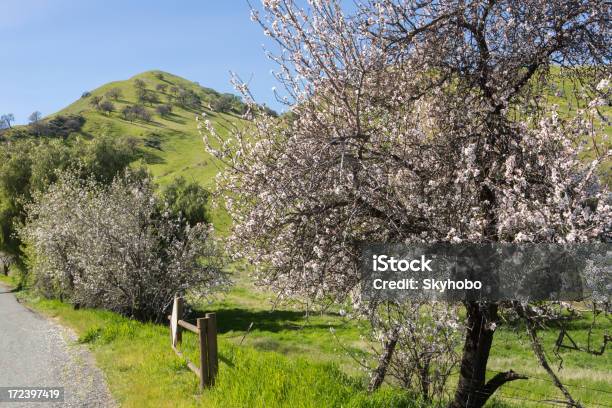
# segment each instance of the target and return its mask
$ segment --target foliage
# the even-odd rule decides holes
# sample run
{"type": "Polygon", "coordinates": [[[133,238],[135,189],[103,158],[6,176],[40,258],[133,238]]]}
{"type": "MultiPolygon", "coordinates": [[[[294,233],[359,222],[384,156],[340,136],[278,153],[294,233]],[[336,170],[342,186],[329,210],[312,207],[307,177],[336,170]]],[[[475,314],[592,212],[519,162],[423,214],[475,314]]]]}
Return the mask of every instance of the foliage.
{"type": "Polygon", "coordinates": [[[42,119],[42,115],[40,111],[36,111],[29,115],[28,120],[31,123],[36,123],[40,121],[42,119]]]}
{"type": "Polygon", "coordinates": [[[110,89],[105,93],[105,97],[109,99],[117,100],[123,97],[123,93],[121,89],[117,87],[114,87],[110,89]]]}
{"type": "Polygon", "coordinates": [[[167,116],[168,115],[172,112],[172,105],[166,104],[161,104],[156,107],[156,113],[163,117],[167,116]]]}
{"type": "Polygon", "coordinates": [[[139,119],[143,121],[148,122],[152,120],[152,116],[149,110],[142,105],[126,105],[121,111],[122,116],[127,120],[131,122],[139,119]]]}
{"type": "Polygon", "coordinates": [[[189,182],[184,177],[177,177],[168,185],[164,189],[162,195],[162,200],[166,203],[167,207],[174,216],[179,216],[185,219],[190,225],[194,226],[200,223],[209,223],[210,219],[206,207],[211,194],[199,184],[193,181],[189,182]]]}
{"type": "Polygon", "coordinates": [[[7,113],[9,114],[4,114],[0,116],[0,129],[11,128],[11,122],[14,122],[15,118],[13,114],[11,113],[7,113]]]}
{"type": "Polygon", "coordinates": [[[228,94],[224,94],[216,98],[212,104],[212,109],[217,112],[227,112],[231,110],[234,99],[233,95],[228,94]]]}
{"type": "Polygon", "coordinates": [[[134,85],[136,89],[145,89],[146,87],[146,82],[143,80],[139,78],[135,80],[134,81],[134,85]]]}
{"type": "Polygon", "coordinates": [[[189,109],[196,109],[200,108],[201,102],[201,97],[194,91],[190,89],[186,89],[180,88],[176,97],[176,103],[177,103],[184,108],[189,109]]]}
{"type": "Polygon", "coordinates": [[[183,295],[188,292],[200,296],[209,294],[224,282],[220,260],[208,227],[204,224],[189,225],[167,212],[159,212],[151,183],[144,177],[128,172],[122,177],[117,177],[109,186],[91,179],[84,180],[72,172],[66,172],[43,194],[36,194],[33,203],[27,206],[28,214],[27,223],[20,231],[20,235],[31,247],[31,268],[36,285],[45,295],[65,299],[75,305],[108,309],[141,320],[164,321],[168,307],[175,295],[183,295]]]}
{"type": "Polygon", "coordinates": [[[92,108],[97,109],[99,109],[100,103],[101,103],[103,99],[102,96],[94,95],[89,98],[89,104],[92,108]]]}
{"type": "Polygon", "coordinates": [[[115,106],[111,101],[105,100],[104,101],[100,103],[99,107],[100,111],[105,112],[103,113],[109,114],[115,110],[115,106]]]}

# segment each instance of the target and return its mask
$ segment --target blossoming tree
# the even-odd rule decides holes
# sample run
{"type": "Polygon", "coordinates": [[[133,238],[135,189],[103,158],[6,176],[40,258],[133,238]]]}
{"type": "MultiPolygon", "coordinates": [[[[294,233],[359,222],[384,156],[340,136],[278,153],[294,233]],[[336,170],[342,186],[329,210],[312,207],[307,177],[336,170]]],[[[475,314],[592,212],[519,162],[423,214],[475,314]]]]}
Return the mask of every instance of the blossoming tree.
{"type": "MultiPolygon", "coordinates": [[[[226,203],[235,223],[231,243],[235,255],[248,258],[257,268],[258,280],[286,298],[304,297],[312,301],[333,302],[351,298],[355,311],[370,317],[384,347],[370,388],[381,385],[408,322],[395,313],[380,314],[390,306],[372,305],[360,298],[359,254],[363,242],[431,243],[436,242],[541,242],[568,243],[601,240],[612,220],[608,186],[597,179],[602,163],[609,166],[609,146],[604,138],[601,106],[609,96],[609,31],[610,5],[602,1],[440,1],[368,0],[347,11],[337,1],[309,1],[307,10],[288,0],[266,0],[262,10],[253,9],[253,18],[278,45],[280,52],[267,54],[279,65],[274,74],[284,89],[276,95],[291,111],[279,121],[258,112],[246,85],[234,77],[236,86],[250,103],[254,120],[249,126],[233,129],[229,137],[221,137],[205,118],[201,122],[208,148],[228,165],[220,180],[226,203]],[[566,77],[572,102],[582,108],[564,116],[545,99],[554,77],[566,77]]],[[[463,325],[464,339],[459,380],[452,407],[481,407],[502,384],[525,377],[509,370],[485,381],[487,362],[501,310],[514,305],[497,302],[465,302],[467,316],[463,325]]],[[[438,314],[455,322],[457,315],[451,312],[438,314]]]]}

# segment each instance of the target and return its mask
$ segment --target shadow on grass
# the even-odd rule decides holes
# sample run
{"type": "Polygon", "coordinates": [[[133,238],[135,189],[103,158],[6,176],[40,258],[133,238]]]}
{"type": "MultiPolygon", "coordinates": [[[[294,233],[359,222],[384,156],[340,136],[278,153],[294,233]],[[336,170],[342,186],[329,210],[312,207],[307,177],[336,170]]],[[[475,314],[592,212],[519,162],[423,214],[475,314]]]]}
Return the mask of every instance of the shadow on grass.
{"type": "MultiPolygon", "coordinates": [[[[139,156],[148,164],[161,164],[166,163],[166,160],[159,155],[153,152],[142,149],[139,149],[139,156]]],[[[163,149],[159,149],[157,150],[161,150],[163,149]]]]}
{"type": "MultiPolygon", "coordinates": [[[[220,333],[226,333],[232,331],[247,331],[251,323],[253,323],[251,330],[264,331],[277,333],[282,331],[293,330],[295,331],[305,329],[327,329],[331,326],[328,324],[310,324],[304,316],[304,312],[296,311],[278,310],[274,311],[242,309],[238,308],[216,310],[218,331],[220,333]]],[[[195,321],[196,317],[203,317],[206,311],[196,310],[186,317],[191,321],[195,321]]]]}
{"type": "Polygon", "coordinates": [[[172,113],[165,115],[164,118],[169,121],[174,122],[179,124],[183,124],[187,123],[182,117],[174,113],[172,113]]]}

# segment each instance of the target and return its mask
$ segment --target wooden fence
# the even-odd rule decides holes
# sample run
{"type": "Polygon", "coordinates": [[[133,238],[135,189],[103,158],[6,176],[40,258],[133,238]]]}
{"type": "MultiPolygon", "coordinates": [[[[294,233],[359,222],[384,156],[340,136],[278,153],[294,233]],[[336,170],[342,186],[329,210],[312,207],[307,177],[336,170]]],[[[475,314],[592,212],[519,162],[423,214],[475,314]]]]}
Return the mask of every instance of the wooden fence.
{"type": "Polygon", "coordinates": [[[170,321],[171,341],[171,346],[178,356],[186,360],[188,367],[200,378],[200,390],[214,385],[218,370],[217,335],[216,313],[206,313],[205,317],[196,319],[197,323],[196,326],[183,320],[183,301],[180,297],[175,297],[172,311],[172,315],[168,317],[170,321]],[[188,330],[198,335],[200,356],[200,367],[197,366],[187,359],[179,349],[182,339],[182,330],[188,330]]]}

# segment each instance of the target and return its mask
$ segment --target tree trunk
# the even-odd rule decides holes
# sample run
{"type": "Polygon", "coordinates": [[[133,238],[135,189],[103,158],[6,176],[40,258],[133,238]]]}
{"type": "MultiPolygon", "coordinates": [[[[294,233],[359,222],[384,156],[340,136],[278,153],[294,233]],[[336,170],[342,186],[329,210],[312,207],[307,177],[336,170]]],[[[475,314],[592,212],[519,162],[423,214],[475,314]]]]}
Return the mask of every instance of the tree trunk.
{"type": "Polygon", "coordinates": [[[498,304],[486,302],[482,303],[470,301],[465,304],[467,313],[467,328],[461,364],[459,381],[453,402],[449,403],[449,408],[481,408],[493,393],[506,382],[528,378],[511,370],[507,372],[499,373],[486,383],[486,369],[490,351],[492,346],[494,331],[493,323],[497,321],[498,304]]]}
{"type": "Polygon", "coordinates": [[[399,331],[396,327],[391,333],[388,340],[385,342],[384,347],[383,353],[379,360],[379,364],[375,371],[371,381],[368,387],[368,391],[372,392],[376,390],[381,386],[383,382],[394,352],[399,336],[399,331]]]}

